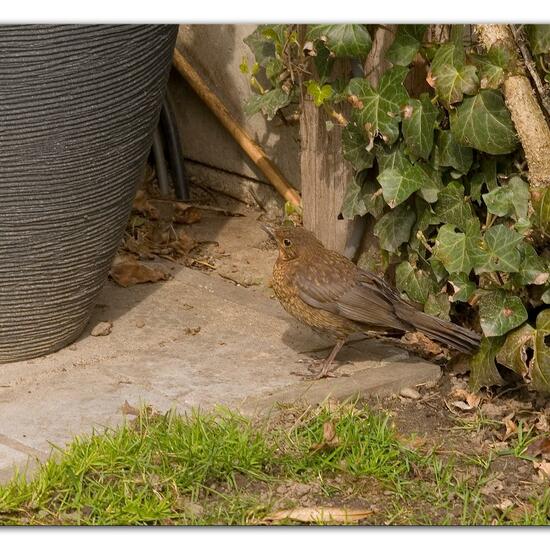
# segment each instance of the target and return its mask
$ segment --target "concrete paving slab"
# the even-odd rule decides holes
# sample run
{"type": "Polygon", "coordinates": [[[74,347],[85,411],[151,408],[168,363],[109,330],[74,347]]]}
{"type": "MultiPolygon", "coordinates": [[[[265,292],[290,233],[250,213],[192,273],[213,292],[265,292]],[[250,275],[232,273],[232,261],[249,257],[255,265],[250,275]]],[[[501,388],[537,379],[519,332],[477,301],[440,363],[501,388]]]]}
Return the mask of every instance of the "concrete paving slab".
{"type": "MultiPolygon", "coordinates": [[[[162,411],[174,407],[181,411],[195,407],[205,409],[221,404],[248,410],[269,409],[275,402],[302,399],[317,402],[329,395],[342,399],[357,394],[388,392],[438,379],[439,367],[416,359],[409,360],[407,352],[383,343],[368,341],[352,342],[338,356],[344,364],[340,370],[351,377],[303,383],[293,372],[305,370],[303,361],[317,355],[312,352],[328,344],[287,315],[277,302],[269,297],[270,291],[265,284],[248,288],[237,286],[214,273],[208,274],[171,263],[173,278],[166,282],[123,289],[109,282],[103,290],[88,329],[75,344],[54,354],[30,361],[0,365],[0,473],[4,477],[12,465],[22,465],[32,456],[47,457],[52,444],[63,445],[76,435],[120,423],[124,419],[120,408],[126,400],[135,406],[145,402],[162,411]],[[113,321],[112,333],[107,336],[94,337],[89,334],[99,321],[113,321]]],[[[238,225],[239,237],[235,242],[261,239],[260,228],[238,225]]],[[[271,266],[275,254],[272,250],[247,252],[271,266]]],[[[231,223],[247,224],[247,220],[239,219],[231,223]]],[[[265,266],[257,272],[265,273],[265,266]]]]}

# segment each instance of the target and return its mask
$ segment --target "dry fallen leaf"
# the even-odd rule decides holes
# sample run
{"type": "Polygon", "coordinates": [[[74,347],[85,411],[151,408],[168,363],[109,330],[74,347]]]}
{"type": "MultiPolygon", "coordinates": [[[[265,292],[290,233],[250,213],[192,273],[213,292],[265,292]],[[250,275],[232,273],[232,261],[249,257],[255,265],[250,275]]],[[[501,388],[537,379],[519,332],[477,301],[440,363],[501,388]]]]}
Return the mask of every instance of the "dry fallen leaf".
{"type": "Polygon", "coordinates": [[[136,284],[161,281],[169,278],[169,274],[157,269],[148,266],[142,263],[131,260],[122,260],[113,264],[110,273],[111,278],[119,285],[123,287],[128,287],[136,284]]]}
{"type": "Polygon", "coordinates": [[[540,462],[533,462],[533,466],[537,471],[541,480],[545,480],[550,479],[550,462],[548,461],[542,461],[540,462]]]}
{"type": "Polygon", "coordinates": [[[321,507],[308,507],[277,511],[270,515],[264,518],[263,522],[275,523],[287,520],[292,520],[305,523],[329,522],[334,523],[356,523],[366,518],[375,512],[371,509],[358,509],[350,508],[350,509],[331,507],[321,507]]]}
{"type": "Polygon", "coordinates": [[[113,326],[113,323],[109,321],[105,322],[100,322],[94,326],[94,327],[91,331],[91,336],[98,337],[102,336],[106,336],[110,334],[113,326]]]}
{"type": "Polygon", "coordinates": [[[468,410],[473,409],[478,407],[481,401],[481,396],[470,392],[465,389],[461,388],[456,388],[452,391],[452,395],[460,399],[468,405],[468,409],[463,410],[468,410]]]}
{"type": "Polygon", "coordinates": [[[200,221],[202,217],[202,213],[201,210],[195,207],[191,207],[184,205],[180,203],[176,203],[175,206],[174,218],[174,222],[178,224],[184,224],[188,225],[196,223],[200,221]]]}
{"type": "Polygon", "coordinates": [[[338,446],[340,442],[336,434],[336,429],[334,423],[330,421],[328,421],[323,424],[323,440],[321,443],[313,445],[311,448],[311,451],[316,451],[329,448],[334,448],[338,446]]]}
{"type": "Polygon", "coordinates": [[[500,437],[501,441],[506,441],[509,437],[517,432],[517,426],[513,420],[515,413],[512,413],[502,419],[502,423],[505,425],[506,429],[505,434],[500,437]]]}
{"type": "Polygon", "coordinates": [[[127,400],[126,399],[124,403],[121,407],[121,410],[122,414],[126,415],[139,416],[140,412],[138,409],[129,404],[127,400]]]}
{"type": "Polygon", "coordinates": [[[539,456],[546,455],[550,456],[550,438],[546,437],[547,438],[542,438],[538,439],[529,445],[527,449],[526,454],[530,456],[535,458],[539,456]]]}

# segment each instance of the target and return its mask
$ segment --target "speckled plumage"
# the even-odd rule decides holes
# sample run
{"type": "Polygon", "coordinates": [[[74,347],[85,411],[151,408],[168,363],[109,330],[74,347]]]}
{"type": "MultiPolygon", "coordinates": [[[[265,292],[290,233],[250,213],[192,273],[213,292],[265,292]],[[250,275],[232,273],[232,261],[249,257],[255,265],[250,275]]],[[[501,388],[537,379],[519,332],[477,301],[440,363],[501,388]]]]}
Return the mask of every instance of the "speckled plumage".
{"type": "MultiPolygon", "coordinates": [[[[337,339],[337,346],[329,358],[330,362],[345,340],[352,334],[373,331],[397,334],[409,331],[421,330],[433,339],[467,353],[473,352],[479,346],[479,335],[464,328],[419,311],[401,298],[398,292],[379,277],[361,269],[348,259],[337,252],[326,249],[309,231],[298,227],[263,227],[276,240],[279,250],[279,255],[273,269],[273,289],[278,299],[287,312],[316,331],[329,334],[337,339]]],[[[323,371],[326,376],[328,366],[324,364],[323,371]]]]}

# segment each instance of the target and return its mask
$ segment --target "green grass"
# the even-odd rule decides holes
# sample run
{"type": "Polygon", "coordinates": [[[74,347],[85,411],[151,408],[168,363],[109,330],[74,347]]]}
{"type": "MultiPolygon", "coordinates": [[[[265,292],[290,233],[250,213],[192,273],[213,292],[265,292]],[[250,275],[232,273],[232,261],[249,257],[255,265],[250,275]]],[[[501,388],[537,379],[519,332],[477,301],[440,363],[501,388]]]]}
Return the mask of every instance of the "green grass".
{"type": "MultiPolygon", "coordinates": [[[[348,404],[336,408],[327,406],[305,411],[270,426],[257,423],[225,410],[212,414],[197,413],[181,416],[172,412],[157,416],[144,409],[137,419],[118,428],[75,439],[66,449],[57,451],[28,481],[21,474],[0,488],[0,524],[81,524],[85,525],[188,524],[252,524],[260,522],[274,509],[299,505],[299,499],[277,494],[278,486],[295,482],[313,486],[315,504],[347,506],[351,502],[361,506],[376,504],[378,511],[371,522],[411,524],[463,524],[492,523],[547,524],[550,513],[550,491],[536,499],[512,520],[490,513],[481,491],[488,479],[492,457],[454,458],[439,457],[435,449],[416,450],[409,448],[393,427],[389,416],[348,404]],[[323,441],[323,426],[328,423],[334,426],[339,441],[333,447],[318,448],[323,441]],[[457,475],[457,466],[470,468],[472,475],[466,478],[457,475]]],[[[529,442],[529,434],[522,434],[517,453],[529,442]]]]}

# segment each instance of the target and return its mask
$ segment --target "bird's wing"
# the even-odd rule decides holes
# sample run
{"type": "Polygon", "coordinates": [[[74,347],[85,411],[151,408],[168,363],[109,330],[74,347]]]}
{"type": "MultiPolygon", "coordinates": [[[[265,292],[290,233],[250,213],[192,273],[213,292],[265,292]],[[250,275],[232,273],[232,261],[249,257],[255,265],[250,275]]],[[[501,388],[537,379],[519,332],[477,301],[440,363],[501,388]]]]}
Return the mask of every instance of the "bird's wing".
{"type": "Polygon", "coordinates": [[[338,256],[332,256],[328,262],[312,262],[308,264],[307,268],[298,270],[294,275],[294,283],[300,298],[309,305],[318,309],[322,309],[356,322],[365,324],[375,327],[381,327],[402,330],[407,330],[405,324],[397,318],[393,305],[394,301],[400,299],[397,293],[379,277],[359,269],[351,262],[338,256]]]}

